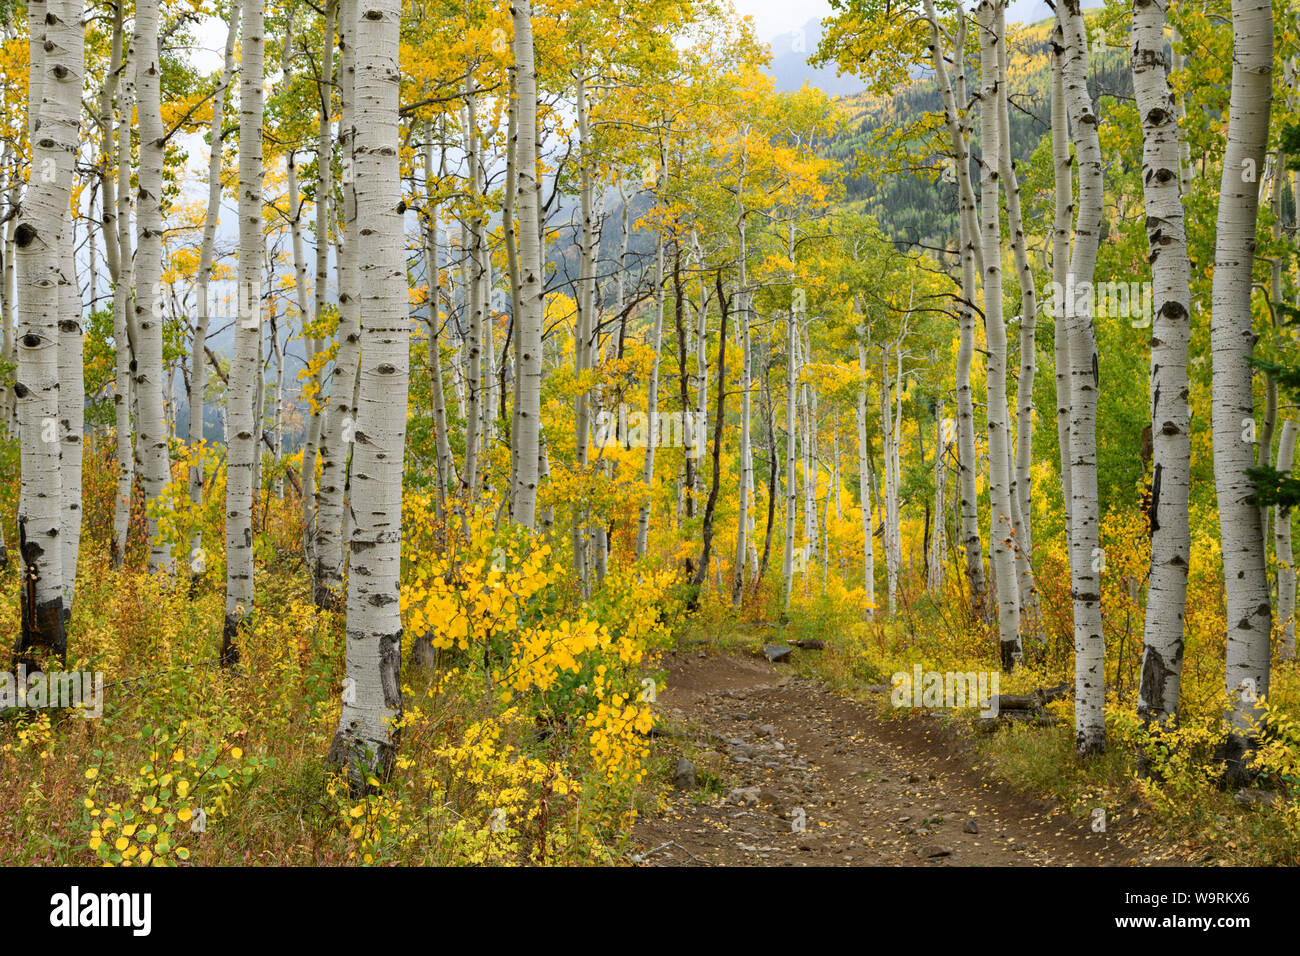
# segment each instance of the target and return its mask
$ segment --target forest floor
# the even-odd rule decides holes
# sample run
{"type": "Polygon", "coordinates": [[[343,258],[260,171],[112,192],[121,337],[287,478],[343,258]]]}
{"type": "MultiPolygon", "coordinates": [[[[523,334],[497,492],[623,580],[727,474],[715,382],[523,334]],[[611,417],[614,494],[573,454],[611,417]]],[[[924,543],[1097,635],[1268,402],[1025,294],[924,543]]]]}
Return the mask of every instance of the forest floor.
{"type": "Polygon", "coordinates": [[[1108,822],[1105,832],[1093,832],[1089,821],[991,777],[982,766],[974,739],[957,727],[932,714],[882,715],[883,695],[861,702],[834,692],[815,677],[801,676],[798,668],[728,649],[694,647],[664,654],[667,687],[657,697],[660,722],[655,755],[671,780],[683,756],[693,763],[695,780],[678,779],[659,803],[643,812],[634,832],[640,859],[649,865],[982,866],[1145,866],[1176,862],[1135,813],[1108,822]]]}

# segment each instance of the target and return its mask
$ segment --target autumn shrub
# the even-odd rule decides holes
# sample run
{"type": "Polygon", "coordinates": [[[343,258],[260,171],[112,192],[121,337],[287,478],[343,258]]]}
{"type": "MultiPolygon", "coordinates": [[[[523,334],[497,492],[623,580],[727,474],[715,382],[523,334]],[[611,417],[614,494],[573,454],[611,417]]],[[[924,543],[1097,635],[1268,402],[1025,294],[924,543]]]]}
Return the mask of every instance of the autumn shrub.
{"type": "MultiPolygon", "coordinates": [[[[644,779],[653,701],[661,685],[651,658],[681,624],[682,604],[678,575],[641,566],[612,567],[603,585],[584,603],[570,573],[544,540],[495,524],[495,502],[437,521],[427,493],[408,494],[403,579],[405,712],[397,729],[401,745],[393,775],[375,794],[358,800],[324,759],[339,718],[345,642],[343,613],[316,608],[301,561],[301,504],[288,481],[283,499],[272,493],[275,475],[266,473],[255,526],[256,602],[239,633],[240,665],[225,671],[217,660],[224,613],[224,570],[218,559],[223,532],[224,469],[206,448],[183,449],[155,514],[178,562],[174,578],[142,570],[143,550],[129,550],[126,568],[112,568],[108,549],[114,493],[96,497],[69,627],[67,669],[103,672],[104,715],[96,720],[56,711],[13,711],[0,715],[0,863],[215,864],[553,863],[616,861],[631,826],[636,786],[644,779]],[[200,503],[189,503],[187,465],[201,460],[208,476],[200,503]],[[193,536],[200,536],[208,561],[191,562],[193,536]]],[[[0,573],[0,627],[12,634],[18,625],[17,575],[13,567],[0,573]]],[[[111,454],[87,458],[87,485],[110,488],[111,454]]]]}

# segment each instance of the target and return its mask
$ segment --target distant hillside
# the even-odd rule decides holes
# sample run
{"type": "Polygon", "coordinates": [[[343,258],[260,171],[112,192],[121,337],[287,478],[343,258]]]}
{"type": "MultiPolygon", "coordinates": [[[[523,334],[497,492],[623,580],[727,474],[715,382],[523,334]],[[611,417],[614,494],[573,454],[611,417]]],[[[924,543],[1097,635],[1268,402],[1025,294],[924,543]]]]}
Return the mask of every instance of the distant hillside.
{"type": "MultiPolygon", "coordinates": [[[[831,141],[825,152],[846,166],[847,199],[875,214],[889,233],[899,239],[944,243],[956,232],[956,186],[935,181],[929,172],[885,176],[878,182],[856,167],[862,154],[880,151],[877,140],[894,128],[910,126],[927,113],[943,114],[937,82],[930,75],[884,98],[862,93],[838,98],[850,118],[850,132],[831,141]]],[[[1010,117],[1012,151],[1017,162],[1027,159],[1050,129],[1050,64],[1048,41],[1053,23],[1046,21],[1019,29],[1012,37],[1009,63],[1010,117]]],[[[1090,86],[1093,96],[1132,96],[1132,82],[1126,50],[1110,49],[1090,57],[1090,86]]],[[[978,63],[967,59],[967,79],[970,93],[978,88],[978,63]]],[[[979,156],[979,127],[977,114],[974,122],[973,155],[979,156]]]]}

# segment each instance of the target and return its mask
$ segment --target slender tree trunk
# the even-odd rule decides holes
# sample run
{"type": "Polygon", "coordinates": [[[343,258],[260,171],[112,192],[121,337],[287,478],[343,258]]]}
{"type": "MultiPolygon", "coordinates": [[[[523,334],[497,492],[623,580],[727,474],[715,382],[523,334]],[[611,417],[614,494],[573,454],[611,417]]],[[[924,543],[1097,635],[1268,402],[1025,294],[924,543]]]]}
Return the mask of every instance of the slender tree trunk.
{"type": "Polygon", "coordinates": [[[357,0],[339,0],[339,68],[342,109],[338,138],[342,164],[343,226],[339,247],[337,280],[339,304],[338,345],[318,454],[322,462],[317,503],[315,602],[321,608],[337,607],[343,599],[345,502],[349,481],[349,463],[356,431],[354,399],[360,355],[360,303],[357,271],[359,267],[356,216],[355,159],[353,149],[356,100],[354,93],[356,56],[357,0]]]}
{"type": "Polygon", "coordinates": [[[402,714],[400,667],[401,640],[400,589],[402,526],[402,485],[409,377],[409,326],[399,158],[399,0],[362,0],[356,25],[356,193],[360,272],[359,288],[364,291],[361,361],[352,507],[357,521],[350,543],[347,610],[347,682],[339,725],[328,755],[334,764],[346,766],[351,790],[358,793],[370,790],[369,777],[387,778],[395,761],[397,734],[392,725],[402,714]]]}
{"type": "Polygon", "coordinates": [[[696,589],[702,586],[708,572],[712,546],[713,520],[720,485],[722,434],[725,417],[726,345],[729,304],[723,290],[720,272],[714,278],[720,309],[720,323],[718,353],[717,393],[713,443],[712,470],[712,483],[705,507],[702,523],[702,543],[701,558],[692,583],[696,589]]]}
{"type": "MultiPolygon", "coordinates": [[[[737,269],[738,279],[738,322],[740,337],[740,369],[739,384],[741,403],[739,460],[740,472],[738,485],[737,522],[737,533],[732,594],[732,607],[739,608],[744,592],[751,487],[752,483],[752,459],[750,451],[751,391],[750,371],[751,357],[751,336],[745,264],[746,249],[745,211],[742,206],[737,225],[738,247],[737,269]]],[[[744,173],[742,168],[739,188],[743,189],[744,173]]]]}
{"type": "Polygon", "coordinates": [[[447,427],[444,385],[441,361],[440,260],[438,185],[433,168],[433,126],[429,124],[424,152],[427,209],[424,223],[425,239],[425,267],[428,286],[428,359],[436,444],[436,499],[439,515],[445,515],[450,474],[453,467],[447,427]]]}
{"type": "MultiPolygon", "coordinates": [[[[226,95],[233,77],[235,44],[239,29],[241,0],[233,0],[229,15],[222,74],[213,96],[213,110],[209,130],[210,151],[208,177],[208,203],[201,243],[197,280],[198,314],[193,340],[189,396],[189,416],[188,441],[195,448],[203,441],[206,374],[206,339],[208,331],[210,303],[209,284],[212,272],[216,230],[218,225],[222,191],[221,180],[222,134],[226,103],[226,95]]],[[[202,504],[203,482],[203,468],[201,460],[190,468],[189,475],[189,490],[192,503],[196,507],[202,504]]],[[[206,556],[203,551],[201,530],[196,530],[190,544],[190,567],[197,572],[206,566],[206,556]]]]}
{"type": "Polygon", "coordinates": [[[134,50],[129,44],[123,58],[122,85],[117,124],[117,241],[120,269],[115,282],[113,306],[114,310],[115,378],[114,402],[117,475],[111,553],[113,567],[121,567],[125,561],[133,494],[135,463],[132,424],[134,404],[133,372],[136,351],[131,290],[134,282],[134,262],[131,221],[131,132],[134,106],[134,50]]]}
{"type": "Polygon", "coordinates": [[[983,549],[979,522],[976,468],[974,404],[971,377],[975,332],[975,278],[977,235],[965,217],[959,220],[960,243],[962,250],[962,301],[959,319],[959,346],[956,370],[959,493],[961,513],[961,534],[972,613],[981,618],[986,612],[986,583],[983,562],[983,549]]]}
{"type": "Polygon", "coordinates": [[[857,420],[859,455],[859,500],[861,509],[864,540],[864,578],[866,619],[873,620],[875,613],[875,563],[870,480],[870,449],[867,442],[867,363],[864,325],[858,327],[858,340],[857,345],[860,380],[857,405],[857,420]]]}
{"type": "Polygon", "coordinates": [[[1154,319],[1150,365],[1150,417],[1153,442],[1153,470],[1148,511],[1151,556],[1138,709],[1144,720],[1163,723],[1177,713],[1184,643],[1184,617],[1191,544],[1188,509],[1190,478],[1190,416],[1187,368],[1190,333],[1190,265],[1186,243],[1184,212],[1179,180],[1180,140],[1164,50],[1165,10],[1157,0],[1133,0],[1132,67],[1135,94],[1143,128],[1143,176],[1147,232],[1154,289],[1154,319]]]}
{"type": "Polygon", "coordinates": [[[1073,159],[1071,154],[1063,72],[1065,47],[1063,28],[1058,17],[1052,41],[1051,143],[1055,192],[1052,250],[1054,350],[1056,398],[1056,422],[1067,551],[1069,550],[1072,500],[1070,442],[1070,348],[1065,289],[1068,276],[1074,208],[1073,193],[1073,159]]]}
{"type": "Polygon", "coordinates": [[[136,309],[139,347],[135,380],[139,410],[137,448],[141,463],[141,481],[144,490],[150,548],[149,571],[170,571],[172,560],[169,547],[160,535],[155,510],[149,506],[160,500],[165,485],[171,479],[169,449],[163,410],[163,330],[164,306],[162,278],[163,183],[164,133],[161,115],[161,71],[159,41],[159,0],[139,0],[135,20],[140,166],[138,176],[136,276],[136,309]]]}
{"type": "Polygon", "coordinates": [[[1232,0],[1233,70],[1227,137],[1218,209],[1212,293],[1213,412],[1214,470],[1219,510],[1227,608],[1226,688],[1233,701],[1231,720],[1232,733],[1226,753],[1230,778],[1240,780],[1246,776],[1246,762],[1256,734],[1252,724],[1261,716],[1256,701],[1269,693],[1271,614],[1260,513],[1247,470],[1255,464],[1251,357],[1255,338],[1251,320],[1252,271],[1258,210],[1259,175],[1264,165],[1272,96],[1273,18],[1271,4],[1263,0],[1232,0]]]}
{"type": "Polygon", "coordinates": [[[1099,383],[1097,350],[1093,326],[1091,290],[1103,211],[1102,159],[1097,127],[1098,121],[1086,83],[1088,72],[1087,36],[1078,0],[1065,0],[1059,8],[1066,42],[1063,78],[1080,171],[1079,204],[1074,243],[1065,289],[1069,315],[1071,399],[1071,555],[1076,679],[1075,698],[1076,752],[1082,757],[1105,750],[1104,698],[1105,679],[1100,576],[1105,563],[1099,544],[1099,516],[1095,430],[1099,383]]]}
{"type": "Polygon", "coordinates": [[[998,56],[1000,15],[996,3],[982,0],[975,14],[979,25],[983,87],[980,93],[981,115],[981,238],[983,263],[983,301],[987,348],[988,453],[991,520],[991,560],[997,580],[998,618],[1002,667],[1011,670],[1021,657],[1020,600],[1015,554],[1015,536],[1010,469],[1011,460],[1008,407],[1006,397],[1006,332],[1002,309],[1001,224],[998,196],[1001,147],[1001,128],[998,56]]]}
{"type": "MultiPolygon", "coordinates": [[[[314,229],[315,276],[313,286],[313,323],[315,335],[304,337],[309,363],[319,362],[325,344],[319,336],[324,319],[327,302],[329,247],[329,219],[333,201],[333,142],[331,117],[334,63],[333,56],[339,0],[327,0],[324,11],[321,69],[317,87],[319,106],[317,141],[317,178],[315,192],[314,229]]],[[[314,365],[308,386],[310,390],[310,416],[302,458],[301,507],[304,560],[315,596],[318,585],[316,575],[319,565],[317,550],[317,501],[316,468],[325,420],[325,410],[321,376],[314,365]]]]}
{"type": "Polygon", "coordinates": [[[664,310],[664,261],[663,238],[661,234],[657,237],[656,250],[655,293],[655,317],[651,337],[652,359],[647,401],[648,431],[646,443],[642,477],[645,487],[639,513],[636,546],[636,555],[638,559],[646,555],[653,491],[655,454],[659,433],[658,410],[660,359],[664,310]]]}
{"type": "Polygon", "coordinates": [[[245,617],[252,611],[254,596],[254,570],[252,528],[254,459],[258,454],[253,404],[261,335],[262,261],[264,246],[262,210],[263,201],[264,25],[263,0],[245,0],[242,12],[240,87],[238,304],[234,355],[230,368],[227,395],[229,431],[228,442],[225,539],[227,570],[225,617],[221,655],[222,666],[231,667],[239,660],[238,631],[245,617]]]}
{"type": "Polygon", "coordinates": [[[519,238],[519,302],[514,331],[519,343],[516,373],[518,380],[518,443],[515,450],[514,522],[535,530],[541,444],[540,419],[540,393],[542,372],[543,299],[540,233],[533,225],[540,217],[540,183],[538,179],[536,150],[537,96],[530,0],[513,0],[515,73],[518,101],[518,133],[516,167],[520,229],[519,238]]]}
{"type": "Polygon", "coordinates": [[[62,449],[60,467],[62,501],[59,537],[63,551],[62,562],[65,614],[69,614],[73,605],[82,529],[82,462],[85,402],[82,303],[73,251],[73,236],[65,234],[62,238],[60,252],[63,281],[59,287],[60,306],[58,358],[58,394],[59,428],[62,449]]]}
{"type": "Polygon", "coordinates": [[[1019,185],[1011,148],[1008,96],[1005,3],[997,6],[998,103],[999,133],[999,175],[1005,194],[1011,244],[1021,297],[1020,334],[1020,364],[1017,388],[1017,410],[1014,454],[1009,463],[1014,546],[1022,618],[1037,619],[1038,599],[1032,564],[1031,505],[1031,477],[1034,398],[1033,394],[1036,365],[1035,331],[1038,305],[1033,273],[1029,263],[1023,227],[1019,185]]]}
{"type": "MultiPolygon", "coordinates": [[[[1282,633],[1279,655],[1281,660],[1294,661],[1296,657],[1295,629],[1296,577],[1292,544],[1290,510],[1277,506],[1275,521],[1275,549],[1278,567],[1277,578],[1277,621],[1282,633]]],[[[1284,419],[1279,444],[1277,468],[1282,471],[1292,471],[1297,436],[1300,432],[1300,427],[1295,418],[1289,416],[1284,419]]]]}
{"type": "MultiPolygon", "coordinates": [[[[469,325],[463,366],[466,391],[465,465],[462,477],[462,496],[475,498],[478,479],[482,392],[481,388],[483,313],[481,270],[483,261],[482,250],[478,247],[484,233],[472,219],[462,227],[462,236],[469,238],[465,245],[466,269],[463,273],[469,325]]],[[[477,198],[479,181],[478,163],[479,137],[477,126],[476,82],[471,72],[466,74],[465,88],[466,110],[466,165],[470,198],[477,198]]],[[[480,214],[471,211],[472,217],[480,214]]]]}

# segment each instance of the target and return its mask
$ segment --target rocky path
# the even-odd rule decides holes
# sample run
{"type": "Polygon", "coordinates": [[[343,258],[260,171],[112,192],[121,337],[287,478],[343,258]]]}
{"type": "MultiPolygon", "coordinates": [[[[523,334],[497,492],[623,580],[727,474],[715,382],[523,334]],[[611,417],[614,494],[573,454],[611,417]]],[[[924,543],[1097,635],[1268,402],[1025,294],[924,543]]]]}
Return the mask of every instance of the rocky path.
{"type": "Polygon", "coordinates": [[[967,743],[931,718],[884,719],[867,707],[760,659],[685,653],[667,657],[667,689],[658,696],[664,732],[656,746],[673,762],[689,754],[689,762],[677,763],[677,782],[664,813],[645,813],[637,826],[638,858],[649,865],[990,866],[1134,865],[1155,862],[1156,855],[1113,821],[1105,833],[1093,833],[1089,823],[983,776],[967,743]]]}

